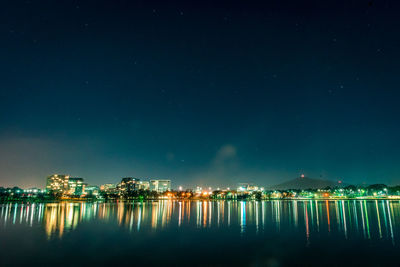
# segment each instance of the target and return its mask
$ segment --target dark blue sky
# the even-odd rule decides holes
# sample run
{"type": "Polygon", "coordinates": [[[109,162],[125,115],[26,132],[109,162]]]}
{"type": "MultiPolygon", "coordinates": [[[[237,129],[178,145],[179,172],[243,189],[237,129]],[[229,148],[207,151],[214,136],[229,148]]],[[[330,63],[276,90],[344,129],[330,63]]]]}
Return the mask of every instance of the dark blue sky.
{"type": "Polygon", "coordinates": [[[399,4],[394,1],[273,1],[262,3],[247,1],[156,2],[148,1],[17,1],[2,1],[0,12],[0,181],[3,186],[43,186],[47,175],[54,173],[64,173],[85,178],[87,182],[94,184],[119,181],[124,176],[171,179],[174,186],[210,185],[219,186],[249,181],[263,185],[279,183],[304,173],[311,177],[320,177],[354,183],[400,183],[399,99],[400,21],[398,17],[399,4]]]}

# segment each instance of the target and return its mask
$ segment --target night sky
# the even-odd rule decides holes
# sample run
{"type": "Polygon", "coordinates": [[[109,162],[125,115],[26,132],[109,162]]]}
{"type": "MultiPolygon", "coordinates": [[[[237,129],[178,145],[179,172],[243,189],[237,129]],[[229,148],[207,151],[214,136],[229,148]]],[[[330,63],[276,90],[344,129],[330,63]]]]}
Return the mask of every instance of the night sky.
{"type": "Polygon", "coordinates": [[[116,183],[123,177],[172,179],[173,187],[180,185],[234,186],[237,182],[252,182],[264,186],[278,183],[297,177],[302,173],[314,178],[340,179],[348,183],[375,183],[400,184],[400,90],[400,25],[398,1],[272,1],[263,3],[247,1],[159,1],[23,1],[12,0],[0,2],[0,186],[44,187],[45,177],[53,173],[64,173],[83,178],[90,184],[116,183]]]}

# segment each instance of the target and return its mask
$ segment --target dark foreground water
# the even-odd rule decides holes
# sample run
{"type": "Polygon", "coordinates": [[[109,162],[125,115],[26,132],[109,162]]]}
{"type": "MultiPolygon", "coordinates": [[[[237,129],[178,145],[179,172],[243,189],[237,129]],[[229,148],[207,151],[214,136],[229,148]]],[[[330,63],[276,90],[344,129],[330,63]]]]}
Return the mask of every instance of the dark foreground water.
{"type": "Polygon", "coordinates": [[[115,266],[119,264],[141,266],[199,266],[278,266],[311,265],[319,266],[338,265],[400,266],[400,201],[309,201],[157,201],[126,203],[63,203],[41,204],[6,204],[0,206],[0,255],[1,265],[66,266],[115,266]]]}

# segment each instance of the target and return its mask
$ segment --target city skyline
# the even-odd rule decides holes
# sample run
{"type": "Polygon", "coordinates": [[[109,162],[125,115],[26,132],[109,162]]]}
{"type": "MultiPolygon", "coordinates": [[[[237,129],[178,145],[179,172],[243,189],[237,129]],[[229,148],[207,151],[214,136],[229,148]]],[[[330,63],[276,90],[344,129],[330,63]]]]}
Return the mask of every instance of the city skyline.
{"type": "Polygon", "coordinates": [[[246,182],[239,183],[234,187],[227,186],[215,188],[203,185],[185,189],[181,186],[172,187],[172,180],[143,179],[131,177],[123,177],[120,182],[97,185],[89,184],[83,178],[73,177],[63,174],[52,174],[46,178],[46,185],[45,189],[37,188],[27,188],[13,187],[5,188],[0,185],[0,196],[2,203],[25,201],[41,202],[56,201],[112,201],[134,201],[175,200],[179,201],[186,200],[242,200],[258,201],[267,200],[339,200],[395,200],[400,199],[400,185],[392,186],[383,184],[357,185],[346,184],[341,181],[333,181],[310,178],[302,174],[297,178],[274,186],[268,187],[246,182]]]}
{"type": "Polygon", "coordinates": [[[250,187],[261,188],[261,191],[266,190],[280,190],[293,189],[297,188],[289,186],[299,186],[299,182],[302,185],[296,189],[304,188],[305,189],[322,189],[326,187],[336,188],[349,187],[349,186],[364,187],[378,185],[383,185],[397,188],[400,184],[386,184],[379,181],[368,183],[362,183],[358,184],[354,183],[348,183],[339,178],[335,180],[322,178],[322,176],[318,177],[310,177],[303,173],[296,177],[288,180],[281,181],[280,183],[270,184],[262,184],[247,180],[242,180],[234,184],[223,184],[219,183],[218,186],[212,186],[204,183],[187,185],[177,184],[176,183],[171,186],[173,180],[164,178],[123,176],[115,179],[111,179],[104,183],[100,183],[91,181],[87,181],[82,177],[78,177],[68,174],[52,174],[46,177],[45,186],[32,186],[8,185],[0,184],[1,188],[45,189],[44,190],[49,191],[49,179],[54,179],[53,176],[57,179],[66,179],[65,187],[71,181],[81,181],[78,183],[91,187],[95,186],[99,188],[106,186],[118,187],[122,184],[127,184],[128,188],[133,186],[133,190],[143,189],[152,191],[153,190],[158,191],[158,183],[166,181],[169,185],[167,191],[197,190],[201,188],[208,191],[219,190],[236,190],[240,191],[241,185],[246,185],[250,187]],[[133,182],[133,185],[128,185],[132,182],[133,182]]]}
{"type": "MultiPolygon", "coordinates": [[[[244,178],[242,179],[239,177],[229,180],[229,178],[226,182],[214,181],[210,182],[207,180],[198,180],[198,183],[190,183],[184,182],[175,185],[177,186],[183,186],[186,188],[193,188],[199,185],[204,186],[212,186],[216,188],[225,186],[227,187],[231,187],[235,185],[244,181],[254,184],[254,183],[261,184],[266,187],[289,181],[290,180],[305,174],[298,172],[291,176],[290,174],[284,175],[285,179],[281,178],[274,177],[274,179],[264,181],[261,179],[248,179],[244,178]]],[[[317,179],[332,181],[340,181],[349,184],[361,185],[364,184],[374,184],[381,183],[393,186],[400,184],[395,178],[394,180],[388,179],[384,179],[368,180],[368,182],[364,179],[348,179],[343,180],[343,176],[337,177],[325,177],[321,174],[317,174],[314,176],[307,176],[317,179]],[[352,181],[361,181],[359,182],[350,182],[352,181]]],[[[85,177],[86,180],[90,182],[90,184],[103,184],[115,182],[124,177],[137,177],[137,178],[150,180],[151,179],[174,179],[174,177],[166,177],[168,178],[156,177],[155,178],[148,176],[135,176],[123,175],[119,177],[114,177],[97,179],[91,175],[89,179],[85,177]]],[[[44,183],[42,177],[39,178],[43,181],[39,181],[36,183],[26,183],[26,181],[22,181],[22,184],[17,184],[12,182],[6,183],[3,182],[0,186],[7,187],[12,187],[16,186],[24,188],[32,188],[34,187],[41,188],[45,186],[45,181],[44,183]]],[[[71,177],[76,177],[73,175],[67,174],[71,177]]],[[[40,180],[36,178],[33,180],[40,180]]]]}

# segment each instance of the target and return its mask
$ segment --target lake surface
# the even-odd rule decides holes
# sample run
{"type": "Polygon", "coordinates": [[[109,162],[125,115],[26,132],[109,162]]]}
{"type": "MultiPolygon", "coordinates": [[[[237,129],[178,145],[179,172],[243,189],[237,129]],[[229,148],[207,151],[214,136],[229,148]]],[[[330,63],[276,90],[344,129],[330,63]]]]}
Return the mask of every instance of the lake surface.
{"type": "Polygon", "coordinates": [[[33,204],[4,204],[0,206],[0,253],[2,265],[50,265],[73,266],[105,265],[112,266],[119,264],[142,266],[156,265],[161,266],[278,266],[311,265],[319,266],[334,265],[338,266],[349,265],[396,266],[400,265],[400,202],[383,200],[371,201],[360,200],[318,201],[312,200],[298,201],[165,201],[102,203],[55,203],[33,204]]]}

